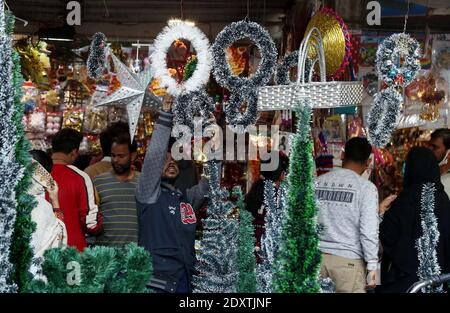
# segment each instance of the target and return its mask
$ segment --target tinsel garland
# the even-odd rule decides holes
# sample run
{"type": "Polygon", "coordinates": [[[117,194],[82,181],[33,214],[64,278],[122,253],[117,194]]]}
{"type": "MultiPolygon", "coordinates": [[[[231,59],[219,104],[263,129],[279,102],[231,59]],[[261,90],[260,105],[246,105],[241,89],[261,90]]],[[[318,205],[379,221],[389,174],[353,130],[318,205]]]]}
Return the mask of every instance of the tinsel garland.
{"type": "Polygon", "coordinates": [[[235,186],[232,193],[237,199],[237,205],[239,209],[239,225],[238,244],[237,263],[239,276],[237,290],[238,293],[252,293],[256,292],[256,258],[254,252],[255,242],[253,222],[253,218],[250,212],[245,209],[245,204],[243,200],[244,197],[240,186],[235,186]]]}
{"type": "Polygon", "coordinates": [[[173,103],[174,123],[176,125],[185,125],[189,127],[193,132],[195,124],[195,117],[200,118],[203,126],[206,127],[208,126],[206,122],[208,120],[210,113],[214,112],[215,106],[213,98],[202,88],[195,91],[183,93],[176,97],[173,103]]]}
{"type": "Polygon", "coordinates": [[[287,189],[284,182],[276,192],[275,182],[266,179],[264,182],[264,201],[263,201],[266,212],[265,219],[265,232],[262,237],[261,242],[261,249],[260,254],[262,259],[262,263],[258,265],[257,270],[258,292],[266,293],[270,293],[274,292],[273,283],[273,276],[275,272],[275,262],[277,258],[281,242],[283,229],[286,218],[286,205],[287,189]]]}
{"type": "Polygon", "coordinates": [[[0,189],[1,187],[0,199],[0,293],[11,292],[17,292],[17,286],[12,280],[11,276],[13,267],[10,261],[10,257],[13,231],[16,218],[16,210],[17,206],[16,195],[16,188],[23,175],[23,169],[15,157],[15,151],[18,140],[16,126],[14,122],[14,116],[16,111],[15,104],[15,92],[13,82],[14,77],[13,72],[14,67],[12,55],[12,46],[11,37],[7,31],[7,23],[4,8],[4,1],[0,0],[0,131],[1,135],[0,140],[0,189]]]}
{"type": "Polygon", "coordinates": [[[421,67],[420,65],[421,51],[419,43],[407,34],[403,33],[398,33],[390,36],[384,40],[379,46],[376,55],[376,65],[378,73],[389,86],[394,85],[405,87],[416,77],[421,67]],[[400,66],[401,58],[404,63],[400,66]]]}
{"type": "Polygon", "coordinates": [[[90,46],[90,52],[87,61],[87,70],[89,77],[96,79],[100,77],[105,67],[106,55],[105,48],[106,50],[106,37],[102,32],[98,32],[94,34],[93,39],[90,46]]]}
{"type": "Polygon", "coordinates": [[[297,124],[297,131],[293,137],[290,159],[289,173],[287,179],[289,187],[287,205],[287,217],[282,234],[281,245],[276,263],[276,272],[273,280],[275,291],[285,293],[315,293],[320,292],[320,286],[318,281],[321,258],[319,247],[319,230],[317,222],[318,209],[316,203],[313,179],[313,159],[312,155],[313,147],[310,131],[310,126],[312,110],[309,99],[301,99],[296,111],[298,119],[297,124]]]}
{"type": "Polygon", "coordinates": [[[244,132],[248,126],[256,123],[257,103],[257,88],[267,84],[274,72],[276,67],[277,51],[274,43],[270,35],[265,29],[255,22],[239,21],[226,26],[217,36],[212,48],[213,58],[213,73],[215,78],[219,85],[230,90],[232,95],[229,101],[225,105],[226,120],[236,132],[244,132]],[[260,65],[256,72],[249,78],[235,76],[232,72],[226,57],[225,49],[229,47],[235,42],[244,38],[248,38],[254,42],[258,48],[261,54],[261,60],[260,65]],[[243,102],[247,103],[246,113],[240,113],[240,107],[243,102]]]}
{"type": "Polygon", "coordinates": [[[210,184],[209,196],[208,216],[204,221],[203,237],[201,241],[201,247],[200,251],[197,255],[197,260],[196,269],[198,274],[194,276],[192,281],[195,293],[231,293],[236,292],[238,285],[238,281],[239,275],[237,262],[238,240],[237,238],[239,229],[238,220],[226,217],[235,208],[234,204],[226,200],[228,193],[220,188],[220,166],[214,161],[207,161],[206,171],[210,184]]]}
{"type": "Polygon", "coordinates": [[[368,116],[368,130],[370,143],[380,148],[386,147],[391,138],[391,136],[397,125],[400,117],[400,109],[403,98],[401,94],[393,87],[389,87],[374,95],[374,103],[371,107],[368,116]]]}
{"type": "Polygon", "coordinates": [[[206,85],[209,79],[211,68],[211,53],[208,39],[204,33],[197,27],[188,25],[184,23],[180,23],[170,26],[166,26],[158,35],[154,43],[154,51],[151,56],[152,62],[151,66],[155,77],[159,77],[161,87],[167,87],[167,93],[175,97],[179,96],[183,93],[187,93],[195,91],[206,85]],[[190,41],[192,46],[196,52],[197,62],[195,70],[190,78],[186,81],[180,84],[173,78],[169,76],[167,62],[167,52],[175,40],[180,40],[185,39],[190,41]]]}
{"type": "MultiPolygon", "coordinates": [[[[438,222],[434,212],[435,208],[435,198],[436,188],[434,183],[427,183],[422,185],[421,200],[421,212],[420,212],[422,232],[422,236],[416,240],[416,247],[418,254],[419,265],[417,274],[420,280],[425,280],[441,275],[441,269],[438,262],[436,249],[437,247],[440,235],[438,228],[438,222]]],[[[422,292],[427,293],[443,293],[442,285],[435,287],[430,287],[422,288],[422,292]]]]}
{"type": "MultiPolygon", "coordinates": [[[[298,67],[298,49],[285,56],[277,68],[275,78],[275,83],[278,85],[288,85],[293,83],[290,78],[290,69],[298,67]]],[[[311,69],[311,62],[309,58],[306,58],[304,76],[305,74],[305,81],[308,82],[311,69]]]]}
{"type": "MultiPolygon", "coordinates": [[[[35,229],[35,224],[32,220],[31,213],[36,204],[34,197],[28,193],[31,183],[31,178],[34,170],[31,161],[31,156],[29,155],[30,145],[26,138],[22,121],[24,113],[24,105],[21,101],[23,79],[20,67],[20,56],[14,51],[12,55],[14,64],[13,75],[15,110],[13,117],[13,123],[15,123],[17,140],[15,151],[15,156],[23,171],[23,177],[19,180],[15,190],[16,192],[17,210],[12,242],[10,260],[14,267],[12,277],[18,287],[19,292],[23,291],[27,284],[32,279],[29,270],[33,256],[33,250],[30,245],[32,233],[35,229]]],[[[14,18],[11,14],[10,23],[10,34],[12,35],[14,23],[14,18]]]]}
{"type": "Polygon", "coordinates": [[[44,255],[44,261],[42,265],[43,273],[48,281],[39,280],[33,280],[29,285],[26,291],[36,293],[143,293],[148,292],[146,285],[150,279],[152,274],[152,264],[150,255],[142,247],[138,247],[134,242],[122,248],[118,248],[99,246],[86,248],[82,253],[71,247],[61,249],[57,248],[47,250],[44,255]],[[80,280],[78,284],[76,282],[69,284],[68,279],[74,270],[73,268],[67,268],[68,262],[77,262],[80,266],[80,280]]]}
{"type": "Polygon", "coordinates": [[[333,280],[329,277],[323,278],[322,276],[320,279],[319,277],[319,282],[321,289],[321,293],[335,293],[335,284],[333,280]]]}

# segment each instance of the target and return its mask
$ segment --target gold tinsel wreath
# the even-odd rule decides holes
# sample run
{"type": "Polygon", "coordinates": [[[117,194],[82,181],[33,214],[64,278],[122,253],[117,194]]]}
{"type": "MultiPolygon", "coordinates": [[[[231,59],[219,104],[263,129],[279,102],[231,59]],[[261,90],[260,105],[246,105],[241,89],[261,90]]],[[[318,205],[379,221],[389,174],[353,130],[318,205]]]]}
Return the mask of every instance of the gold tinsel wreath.
{"type": "MultiPolygon", "coordinates": [[[[323,45],[326,62],[326,75],[330,78],[338,78],[342,72],[348,57],[347,47],[350,43],[347,28],[345,24],[339,16],[332,10],[328,8],[321,8],[311,19],[305,32],[305,37],[314,26],[320,31],[323,41],[323,45]]],[[[309,49],[308,54],[309,58],[314,59],[318,53],[312,45],[309,49]]],[[[318,65],[317,64],[316,73],[318,69],[318,65]]]]}

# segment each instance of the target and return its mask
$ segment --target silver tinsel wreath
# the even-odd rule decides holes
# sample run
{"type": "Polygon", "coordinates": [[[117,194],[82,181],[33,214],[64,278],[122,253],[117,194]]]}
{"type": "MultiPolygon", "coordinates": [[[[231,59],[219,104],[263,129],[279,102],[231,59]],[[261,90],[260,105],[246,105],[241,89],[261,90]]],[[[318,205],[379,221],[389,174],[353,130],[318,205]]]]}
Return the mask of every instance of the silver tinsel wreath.
{"type": "Polygon", "coordinates": [[[376,94],[375,93],[374,102],[368,114],[368,120],[369,140],[371,144],[381,148],[387,145],[391,138],[392,133],[395,129],[399,120],[400,114],[400,107],[403,100],[402,95],[392,87],[390,87],[376,94]]]}
{"type": "MultiPolygon", "coordinates": [[[[257,88],[266,85],[269,81],[274,72],[276,67],[277,52],[274,41],[265,29],[255,22],[239,21],[226,26],[217,36],[212,48],[213,60],[213,74],[218,84],[230,90],[232,95],[231,107],[225,109],[227,121],[231,126],[237,126],[234,130],[238,132],[242,132],[250,125],[254,124],[256,121],[257,88]],[[239,77],[233,74],[227,60],[225,50],[235,42],[244,38],[248,38],[254,42],[260,51],[262,59],[259,67],[255,73],[250,77],[239,77]],[[241,113],[239,104],[245,101],[248,103],[247,108],[245,113],[241,113]]],[[[231,105],[227,103],[224,105],[231,105]]]]}
{"type": "Polygon", "coordinates": [[[376,64],[378,73],[382,76],[383,80],[390,86],[394,84],[405,87],[414,79],[421,67],[420,64],[421,50],[418,42],[407,34],[403,33],[398,33],[392,35],[384,40],[379,46],[376,55],[376,64]],[[400,67],[400,58],[403,58],[404,63],[400,67]]]}

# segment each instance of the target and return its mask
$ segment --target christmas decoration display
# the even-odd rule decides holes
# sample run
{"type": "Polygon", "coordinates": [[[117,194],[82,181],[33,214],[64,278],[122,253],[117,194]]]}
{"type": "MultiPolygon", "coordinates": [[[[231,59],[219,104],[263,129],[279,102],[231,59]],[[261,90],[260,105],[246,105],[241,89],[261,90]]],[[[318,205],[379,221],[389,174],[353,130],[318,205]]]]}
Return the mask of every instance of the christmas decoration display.
{"type": "Polygon", "coordinates": [[[63,111],[63,128],[71,128],[81,132],[82,130],[84,115],[84,110],[80,109],[68,109],[63,111]]]}
{"type": "MultiPolygon", "coordinates": [[[[293,83],[290,78],[290,68],[298,68],[298,50],[297,50],[285,56],[282,61],[278,66],[276,72],[275,79],[275,83],[279,85],[288,85],[293,83]]],[[[306,61],[305,72],[305,81],[311,81],[312,77],[311,66],[311,62],[307,57],[306,61]]]]}
{"type": "Polygon", "coordinates": [[[203,236],[201,243],[202,248],[197,255],[198,262],[196,268],[198,275],[193,277],[194,292],[199,293],[229,293],[236,292],[239,274],[237,262],[238,229],[239,227],[237,219],[228,218],[228,215],[234,210],[235,205],[226,199],[228,195],[227,191],[220,188],[220,171],[219,166],[215,161],[211,160],[207,162],[206,172],[209,179],[210,188],[209,193],[209,204],[207,213],[207,217],[204,221],[203,236]]]}
{"type": "MultiPolygon", "coordinates": [[[[434,212],[435,204],[435,198],[436,188],[434,183],[427,183],[422,186],[421,201],[421,212],[420,212],[422,231],[422,236],[416,240],[416,248],[418,253],[419,265],[417,274],[420,280],[424,280],[439,276],[441,273],[441,269],[438,262],[436,249],[438,244],[440,234],[438,228],[438,223],[434,212]]],[[[430,287],[422,288],[422,292],[431,293],[439,293],[443,292],[442,285],[435,287],[430,287]]]]}
{"type": "Polygon", "coordinates": [[[274,288],[277,292],[303,293],[320,292],[320,286],[318,281],[321,256],[318,246],[319,242],[319,228],[317,224],[317,211],[313,179],[313,162],[312,153],[313,145],[310,133],[311,107],[308,99],[300,99],[296,112],[298,117],[297,126],[297,131],[294,135],[291,152],[289,172],[287,179],[289,187],[287,198],[287,217],[282,234],[282,240],[276,264],[276,271],[273,282],[274,288]]]}
{"type": "Polygon", "coordinates": [[[374,98],[374,103],[370,109],[368,116],[368,127],[369,141],[374,145],[381,148],[385,146],[390,141],[392,133],[396,127],[400,117],[400,106],[403,100],[401,94],[392,87],[390,87],[376,94],[374,98]]]}
{"type": "Polygon", "coordinates": [[[143,293],[148,292],[146,285],[150,279],[152,274],[152,267],[151,256],[142,247],[138,247],[134,242],[122,248],[117,248],[98,246],[86,248],[82,253],[71,247],[61,249],[57,248],[47,250],[44,255],[44,260],[42,266],[42,273],[45,275],[47,282],[37,279],[32,281],[28,287],[26,292],[39,293],[143,293]],[[76,266],[70,267],[71,264],[78,264],[80,271],[78,275],[74,273],[76,266]]]}
{"type": "Polygon", "coordinates": [[[86,132],[94,134],[98,134],[102,131],[107,128],[107,112],[106,110],[90,106],[86,108],[83,128],[85,132],[86,132]]]}
{"type": "Polygon", "coordinates": [[[237,197],[237,206],[239,209],[239,226],[238,243],[237,262],[239,275],[238,280],[237,293],[252,293],[256,292],[256,271],[255,267],[256,261],[254,250],[255,245],[254,230],[252,222],[253,218],[250,212],[245,209],[245,204],[243,200],[244,197],[241,188],[238,186],[233,187],[232,195],[237,197]]]}
{"type": "Polygon", "coordinates": [[[226,26],[217,36],[212,48],[214,62],[213,73],[216,80],[222,87],[229,89],[231,93],[231,97],[225,104],[225,113],[227,122],[234,131],[240,133],[244,132],[249,125],[255,124],[257,117],[257,92],[258,88],[266,85],[269,81],[276,68],[277,51],[274,43],[268,32],[256,22],[239,21],[226,26]],[[259,67],[255,73],[249,78],[243,77],[239,77],[233,74],[227,61],[225,49],[229,47],[235,42],[246,37],[253,41],[259,49],[262,59],[259,67]],[[246,102],[246,108],[244,113],[241,113],[240,109],[243,102],[246,102]]]}
{"type": "Polygon", "coordinates": [[[387,38],[379,45],[376,56],[376,65],[378,73],[389,86],[394,85],[405,87],[414,79],[420,69],[420,60],[421,52],[419,43],[407,34],[403,33],[396,33],[387,38]],[[402,59],[404,65],[400,65],[402,59]]]}
{"type": "Polygon", "coordinates": [[[46,118],[45,111],[41,109],[36,109],[29,115],[28,120],[28,125],[27,129],[32,132],[41,133],[39,132],[44,132],[46,128],[46,118]]]}
{"type": "Polygon", "coordinates": [[[162,87],[167,87],[167,93],[175,97],[182,94],[195,91],[206,85],[209,79],[211,67],[211,53],[208,39],[205,35],[199,28],[183,23],[177,23],[177,24],[166,26],[156,38],[154,44],[154,51],[151,57],[154,76],[158,78],[162,87]],[[190,78],[179,85],[175,79],[169,75],[167,68],[167,54],[174,41],[182,39],[189,40],[196,52],[196,57],[197,61],[195,65],[195,69],[190,78]]]}
{"type": "Polygon", "coordinates": [[[17,131],[14,121],[14,116],[16,112],[15,101],[15,92],[13,82],[13,65],[11,38],[8,30],[7,19],[5,13],[3,0],[0,3],[0,133],[2,134],[0,138],[0,183],[1,187],[0,200],[0,278],[0,292],[17,292],[17,286],[12,280],[11,274],[13,270],[13,266],[10,261],[12,240],[17,206],[16,187],[23,175],[23,169],[18,161],[15,157],[15,150],[18,142],[17,131]]]}
{"type": "Polygon", "coordinates": [[[38,43],[36,46],[29,43],[26,39],[22,39],[15,44],[15,48],[20,55],[21,63],[21,70],[24,77],[31,80],[40,88],[44,89],[48,89],[48,82],[47,71],[50,67],[50,64],[48,56],[40,51],[39,46],[43,44],[42,42],[38,43]]]}
{"type": "MultiPolygon", "coordinates": [[[[342,18],[331,8],[323,7],[313,15],[305,31],[305,37],[314,28],[318,29],[322,37],[326,63],[326,75],[329,80],[335,80],[341,77],[349,63],[350,52],[351,48],[351,37],[347,27],[342,18]]],[[[318,51],[313,48],[309,48],[308,55],[310,59],[314,59],[318,51]]]]}
{"type": "Polygon", "coordinates": [[[241,75],[245,70],[246,69],[249,57],[248,56],[247,47],[239,47],[231,46],[226,49],[226,56],[232,73],[237,76],[241,75]]]}
{"type": "Polygon", "coordinates": [[[106,56],[105,52],[106,44],[106,36],[100,32],[96,32],[93,37],[90,48],[90,53],[87,62],[88,73],[89,77],[94,78],[99,78],[104,70],[106,56]]]}
{"type": "Polygon", "coordinates": [[[262,237],[261,242],[261,249],[260,254],[262,259],[262,263],[258,265],[257,270],[258,292],[269,293],[274,292],[273,277],[275,270],[275,265],[282,238],[282,233],[286,216],[286,211],[287,207],[286,203],[287,193],[286,195],[287,189],[284,183],[279,188],[277,192],[275,189],[275,183],[270,180],[264,180],[264,205],[266,210],[265,221],[265,232],[262,237]]]}
{"type": "Polygon", "coordinates": [[[46,115],[46,129],[45,131],[47,136],[51,136],[56,134],[61,128],[61,122],[62,118],[61,113],[57,112],[47,112],[46,115]]]}

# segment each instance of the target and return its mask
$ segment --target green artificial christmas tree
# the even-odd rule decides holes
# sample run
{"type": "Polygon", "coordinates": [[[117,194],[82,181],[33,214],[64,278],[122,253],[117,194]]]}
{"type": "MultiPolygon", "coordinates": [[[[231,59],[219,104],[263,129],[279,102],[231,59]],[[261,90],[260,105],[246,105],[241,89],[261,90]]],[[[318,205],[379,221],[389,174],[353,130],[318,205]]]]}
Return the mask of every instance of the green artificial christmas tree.
{"type": "MultiPolygon", "coordinates": [[[[15,157],[17,161],[23,169],[23,175],[16,186],[15,192],[17,204],[16,211],[16,220],[14,226],[13,236],[10,259],[13,266],[12,279],[17,284],[19,292],[22,291],[31,278],[29,271],[33,255],[33,251],[30,246],[31,236],[35,229],[35,224],[32,220],[31,213],[36,204],[33,196],[28,193],[29,188],[31,184],[31,177],[34,170],[29,153],[30,147],[29,143],[25,136],[24,128],[22,122],[24,107],[21,102],[23,78],[21,73],[20,58],[17,52],[13,51],[12,56],[14,65],[13,70],[14,103],[15,108],[12,120],[15,126],[16,130],[17,141],[15,149],[15,157]]],[[[8,14],[8,33],[12,35],[14,23],[14,15],[8,14]]]]}
{"type": "Polygon", "coordinates": [[[318,247],[319,243],[319,228],[317,224],[317,212],[313,176],[313,145],[310,132],[311,108],[308,100],[301,100],[296,110],[297,116],[297,131],[293,138],[288,179],[289,190],[287,203],[288,207],[286,224],[282,234],[282,244],[277,263],[277,268],[274,283],[276,292],[289,293],[313,293],[321,291],[318,278],[321,259],[321,254],[318,247]]]}
{"type": "Polygon", "coordinates": [[[141,247],[138,247],[134,242],[122,248],[118,248],[99,246],[91,248],[87,248],[80,254],[76,249],[71,247],[62,249],[58,248],[47,250],[44,255],[44,261],[42,265],[42,270],[43,274],[46,278],[47,282],[43,279],[36,279],[27,285],[27,292],[42,293],[144,293],[148,291],[145,286],[150,279],[152,274],[152,264],[150,254],[141,247]]]}
{"type": "Polygon", "coordinates": [[[227,201],[228,191],[220,189],[220,166],[214,161],[208,161],[206,169],[209,177],[210,187],[209,195],[210,199],[207,213],[207,217],[204,222],[204,226],[203,237],[201,241],[201,250],[197,257],[198,261],[196,268],[199,274],[193,277],[194,292],[201,293],[231,293],[236,292],[238,281],[238,268],[236,261],[238,246],[238,242],[237,238],[239,225],[237,220],[228,217],[235,207],[234,203],[227,201]]]}
{"type": "Polygon", "coordinates": [[[233,196],[237,198],[237,206],[239,209],[239,217],[238,250],[237,255],[238,275],[238,282],[237,293],[252,293],[256,292],[256,258],[254,253],[255,241],[253,223],[253,215],[245,209],[245,205],[243,199],[244,197],[240,186],[233,187],[233,196]]]}

